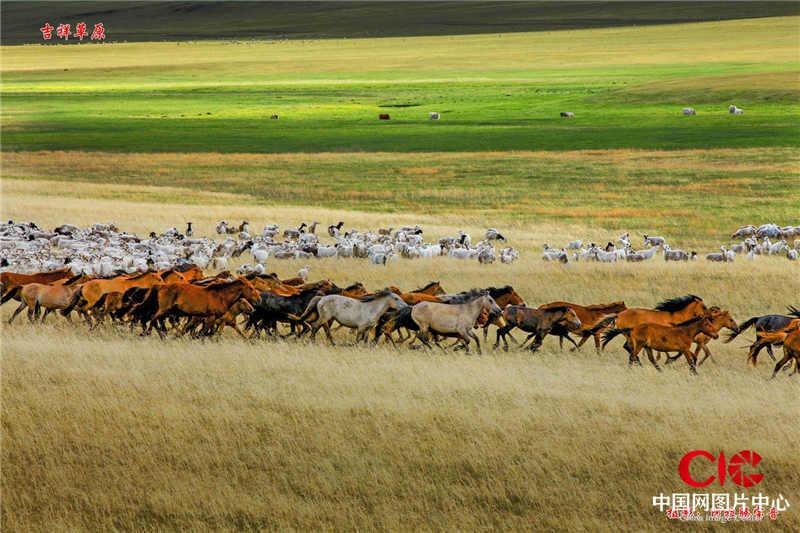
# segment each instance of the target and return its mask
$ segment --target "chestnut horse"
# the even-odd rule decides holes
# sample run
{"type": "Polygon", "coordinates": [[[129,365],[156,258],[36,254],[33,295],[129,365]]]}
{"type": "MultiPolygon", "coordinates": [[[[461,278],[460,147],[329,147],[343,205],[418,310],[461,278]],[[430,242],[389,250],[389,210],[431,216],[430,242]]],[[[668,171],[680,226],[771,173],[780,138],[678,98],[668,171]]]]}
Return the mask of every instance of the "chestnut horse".
{"type": "Polygon", "coordinates": [[[611,315],[618,314],[627,309],[624,300],[610,303],[585,306],[563,301],[557,301],[540,306],[539,309],[544,309],[567,306],[574,310],[581,323],[579,328],[570,330],[557,324],[549,333],[559,337],[559,346],[562,347],[564,338],[573,343],[573,351],[577,350],[590,338],[594,339],[596,351],[600,354],[601,348],[601,335],[606,326],[607,318],[611,315]],[[581,341],[576,344],[569,336],[569,332],[581,336],[581,341]]]}
{"type": "MultiPolygon", "coordinates": [[[[723,328],[727,328],[735,333],[739,329],[738,325],[729,312],[730,311],[714,306],[709,309],[709,317],[713,329],[718,333],[723,328]]],[[[694,337],[695,347],[694,357],[696,360],[702,348],[704,355],[703,359],[697,362],[697,366],[702,365],[705,360],[712,356],[712,354],[707,345],[713,339],[704,333],[700,332],[694,337]]],[[[677,355],[667,357],[665,364],[668,364],[681,356],[679,352],[677,355]]],[[[660,356],[655,359],[659,360],[660,356]]]]}
{"type": "Polygon", "coordinates": [[[763,334],[762,342],[769,342],[773,344],[783,344],[784,353],[784,357],[776,363],[771,379],[774,379],[782,367],[794,359],[794,370],[791,374],[800,374],[800,321],[792,327],[780,332],[763,334]]]}
{"type": "Polygon", "coordinates": [[[783,328],[772,331],[757,330],[757,335],[756,340],[750,347],[748,355],[748,361],[752,363],[754,367],[757,366],[757,357],[760,351],[765,347],[769,347],[782,344],[788,334],[800,327],[800,318],[789,321],[783,328]]]}
{"type": "Polygon", "coordinates": [[[665,352],[677,351],[687,359],[691,373],[696,374],[695,356],[691,353],[691,347],[697,333],[703,333],[715,339],[719,336],[707,316],[698,316],[672,326],[649,323],[640,324],[632,328],[617,328],[609,330],[603,335],[603,348],[611,340],[619,334],[623,334],[627,337],[626,344],[630,346],[629,366],[635,364],[641,364],[638,355],[642,349],[646,350],[649,360],[658,371],[662,371],[654,357],[653,350],[665,352]]]}
{"type": "MultiPolygon", "coordinates": [[[[153,292],[157,293],[157,310],[151,317],[147,332],[150,333],[159,319],[175,312],[195,318],[186,323],[178,335],[183,335],[197,321],[211,317],[215,320],[224,315],[237,300],[244,298],[251,304],[257,304],[260,298],[260,294],[249,281],[243,278],[239,278],[233,281],[212,284],[207,287],[202,287],[187,283],[172,283],[161,286],[153,292]]],[[[164,331],[159,329],[159,335],[164,338],[164,331]]]]}
{"type": "Polygon", "coordinates": [[[522,346],[532,338],[536,338],[528,349],[535,352],[541,345],[544,338],[556,324],[561,323],[568,327],[580,328],[581,323],[575,312],[569,306],[554,307],[541,310],[537,310],[521,306],[508,306],[501,314],[507,325],[498,329],[496,341],[494,348],[499,347],[501,337],[504,343],[504,350],[508,352],[508,343],[505,336],[516,327],[531,334],[523,341],[522,346]]]}
{"type": "MultiPolygon", "coordinates": [[[[688,294],[688,295],[667,300],[660,303],[653,309],[629,308],[616,315],[614,328],[619,329],[632,329],[641,324],[657,324],[665,326],[672,326],[700,316],[708,315],[708,309],[703,300],[696,295],[688,294]]],[[[630,354],[631,348],[626,340],[624,347],[630,354]]],[[[608,343],[603,342],[603,347],[608,343]]]]}
{"type": "Polygon", "coordinates": [[[2,298],[0,298],[0,306],[12,298],[18,299],[18,292],[17,288],[26,284],[31,283],[49,284],[59,280],[74,277],[71,269],[67,267],[57,270],[32,274],[19,274],[11,272],[0,272],[0,294],[2,294],[2,298]]]}
{"type": "MultiPolygon", "coordinates": [[[[21,303],[9,319],[7,324],[11,324],[14,319],[23,309],[28,308],[28,318],[30,323],[39,318],[41,308],[45,307],[45,312],[41,319],[43,323],[47,315],[54,310],[65,310],[77,299],[81,284],[75,284],[66,286],[60,285],[52,285],[37,283],[28,283],[20,287],[19,294],[21,303]]],[[[63,315],[70,321],[69,313],[67,312],[63,315]]]]}

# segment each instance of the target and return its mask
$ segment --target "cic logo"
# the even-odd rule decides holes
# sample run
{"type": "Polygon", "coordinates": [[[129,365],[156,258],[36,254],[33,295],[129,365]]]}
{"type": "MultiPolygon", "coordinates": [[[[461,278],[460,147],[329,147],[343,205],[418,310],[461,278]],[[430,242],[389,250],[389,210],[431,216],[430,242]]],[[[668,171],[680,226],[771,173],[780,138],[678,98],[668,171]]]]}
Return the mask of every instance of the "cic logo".
{"type": "Polygon", "coordinates": [[[760,483],[764,475],[759,473],[747,474],[742,472],[742,466],[747,465],[754,467],[762,460],[760,455],[750,450],[743,450],[733,456],[727,463],[724,453],[720,453],[719,457],[715,457],[707,451],[695,450],[684,455],[679,464],[679,473],[682,480],[689,485],[695,487],[704,487],[710,484],[717,478],[721,487],[725,482],[727,475],[736,484],[742,487],[752,487],[760,483]],[[711,476],[703,481],[698,481],[692,478],[689,470],[691,462],[699,456],[706,459],[712,463],[717,463],[717,476],[711,476]]]}

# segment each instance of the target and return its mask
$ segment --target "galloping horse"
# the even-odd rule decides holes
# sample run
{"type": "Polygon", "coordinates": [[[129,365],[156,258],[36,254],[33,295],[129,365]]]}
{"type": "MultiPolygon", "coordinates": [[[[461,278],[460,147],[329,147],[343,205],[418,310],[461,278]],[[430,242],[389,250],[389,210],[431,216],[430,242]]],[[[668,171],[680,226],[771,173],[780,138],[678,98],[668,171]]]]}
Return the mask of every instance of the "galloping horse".
{"type": "Polygon", "coordinates": [[[11,272],[0,272],[0,292],[3,296],[0,299],[0,306],[19,293],[17,288],[29,283],[49,284],[59,280],[74,277],[71,269],[67,267],[57,270],[32,274],[19,274],[11,272]]]}
{"type": "MultiPolygon", "coordinates": [[[[504,309],[510,305],[525,305],[524,299],[517,293],[511,285],[507,285],[499,288],[489,286],[486,290],[493,299],[499,308],[504,309]]],[[[484,342],[487,342],[488,336],[488,329],[490,325],[494,325],[499,328],[504,326],[500,315],[496,315],[493,321],[489,321],[489,314],[483,310],[476,323],[476,327],[483,327],[484,342]]]]}
{"type": "Polygon", "coordinates": [[[503,310],[502,316],[507,325],[497,330],[497,336],[494,348],[499,347],[501,337],[504,343],[504,350],[508,352],[508,344],[506,336],[512,329],[519,328],[529,333],[528,337],[523,341],[522,346],[532,338],[536,338],[528,349],[535,352],[541,345],[544,338],[556,324],[562,323],[567,327],[579,328],[582,324],[576,313],[570,307],[564,306],[550,308],[541,310],[528,308],[523,306],[510,306],[503,310]]]}
{"type": "Polygon", "coordinates": [[[563,301],[558,301],[542,305],[538,309],[568,306],[575,312],[582,324],[579,328],[570,330],[557,323],[549,333],[559,337],[559,346],[562,347],[564,338],[573,343],[573,351],[577,350],[590,338],[594,338],[596,351],[599,353],[601,349],[601,335],[608,317],[628,309],[623,301],[619,301],[610,303],[585,306],[563,301]],[[569,332],[581,336],[581,341],[576,344],[569,336],[569,332]]]}
{"type": "Polygon", "coordinates": [[[783,344],[784,352],[784,357],[776,363],[771,379],[775,378],[777,374],[784,365],[794,359],[794,370],[791,374],[800,374],[800,323],[784,331],[764,334],[762,338],[763,342],[769,342],[772,344],[783,344]]]}
{"type": "Polygon", "coordinates": [[[433,348],[427,339],[431,332],[446,335],[455,335],[460,338],[468,352],[471,339],[475,341],[478,353],[482,353],[478,337],[471,331],[480,313],[486,309],[492,318],[502,312],[491,296],[485,291],[477,291],[475,297],[465,303],[453,304],[430,302],[422,302],[414,306],[411,311],[411,317],[418,327],[417,337],[427,348],[433,348]]]}
{"type": "Polygon", "coordinates": [[[665,352],[677,351],[687,359],[691,373],[696,374],[695,356],[691,353],[691,347],[697,333],[703,333],[714,339],[718,338],[718,334],[711,323],[707,316],[699,316],[672,326],[649,323],[640,324],[632,328],[617,328],[609,330],[603,335],[603,348],[615,337],[620,334],[624,334],[627,339],[625,344],[630,346],[629,366],[635,364],[642,364],[637,355],[644,347],[650,361],[657,370],[662,371],[653,355],[653,350],[665,352]]]}
{"type": "MultiPolygon", "coordinates": [[[[188,283],[171,283],[158,287],[157,294],[157,310],[150,319],[148,334],[160,318],[173,312],[177,312],[192,317],[184,326],[178,335],[182,335],[196,323],[212,316],[215,320],[224,315],[229,310],[233,303],[242,298],[253,304],[258,302],[260,295],[250,282],[242,278],[229,282],[222,282],[205,287],[201,287],[188,283]]],[[[164,330],[158,329],[160,336],[164,338],[164,330]]]]}
{"type": "Polygon", "coordinates": [[[319,328],[323,327],[328,338],[333,346],[335,343],[330,332],[329,322],[335,320],[347,328],[356,329],[356,343],[366,338],[369,329],[375,326],[381,315],[389,309],[401,309],[409,306],[401,298],[387,288],[375,294],[366,296],[359,299],[355,299],[339,295],[327,295],[320,298],[313,307],[311,303],[300,318],[305,321],[315,308],[319,316],[311,325],[311,339],[313,340],[319,328]]]}
{"type": "Polygon", "coordinates": [[[750,347],[748,355],[748,360],[752,363],[754,367],[757,366],[757,357],[760,351],[765,347],[769,348],[774,345],[778,345],[782,344],[786,336],[791,332],[800,327],[800,318],[789,321],[783,328],[768,332],[764,331],[757,331],[757,336],[756,340],[750,347]]]}
{"type": "MultiPolygon", "coordinates": [[[[688,294],[688,295],[667,300],[660,303],[653,309],[629,308],[619,313],[614,320],[616,329],[631,329],[641,324],[656,324],[666,326],[672,326],[700,316],[707,316],[708,309],[703,300],[696,295],[688,294]]],[[[623,347],[630,353],[631,348],[627,342],[623,347]]]]}
{"type": "MultiPolygon", "coordinates": [[[[52,310],[65,310],[77,299],[81,284],[75,284],[66,286],[35,283],[28,283],[20,287],[19,294],[21,303],[9,319],[7,324],[11,324],[14,319],[23,309],[28,308],[28,318],[30,323],[39,318],[40,310],[44,306],[45,312],[41,319],[42,323],[52,310]]],[[[69,312],[64,312],[64,316],[71,322],[69,312]]]]}
{"type": "Polygon", "coordinates": [[[793,306],[789,306],[789,310],[790,316],[773,314],[760,316],[752,317],[743,323],[738,330],[733,332],[726,338],[725,342],[728,343],[735,339],[738,335],[752,326],[755,326],[756,332],[756,341],[751,345],[749,358],[755,364],[759,352],[766,347],[770,358],[775,362],[775,358],[772,349],[772,344],[767,342],[763,343],[759,342],[760,338],[767,333],[778,332],[786,328],[795,320],[800,317],[800,311],[793,306]]]}
{"type": "MultiPolygon", "coordinates": [[[[709,319],[713,329],[717,334],[723,328],[727,328],[734,332],[738,331],[739,327],[728,310],[722,309],[716,306],[709,308],[709,319]]],[[[713,355],[707,345],[713,338],[701,332],[695,336],[694,340],[696,348],[694,354],[696,360],[702,348],[704,355],[703,359],[697,362],[697,366],[702,365],[705,360],[713,355]]],[[[665,364],[668,364],[681,356],[679,352],[677,355],[667,357],[665,364]]]]}
{"type": "MultiPolygon", "coordinates": [[[[90,314],[103,296],[108,293],[117,292],[125,293],[129,289],[136,287],[141,288],[149,288],[165,282],[160,273],[152,272],[145,273],[132,276],[120,276],[108,279],[98,279],[87,282],[81,288],[79,292],[79,297],[74,304],[67,309],[71,311],[75,306],[85,315],[88,323],[92,325],[90,314]]],[[[101,317],[97,315],[98,323],[101,317]]],[[[169,277],[175,276],[170,272],[169,277]]]]}

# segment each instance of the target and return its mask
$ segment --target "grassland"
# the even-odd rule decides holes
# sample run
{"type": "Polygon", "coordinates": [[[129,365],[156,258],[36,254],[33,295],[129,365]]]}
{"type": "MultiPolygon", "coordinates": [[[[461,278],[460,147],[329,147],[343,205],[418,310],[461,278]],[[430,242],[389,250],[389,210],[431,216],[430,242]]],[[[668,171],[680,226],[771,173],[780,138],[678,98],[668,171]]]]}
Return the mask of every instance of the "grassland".
{"type": "Polygon", "coordinates": [[[640,148],[657,149],[794,146],[798,144],[798,18],[782,17],[738,21],[532,33],[347,40],[162,43],[142,43],[51,47],[17,46],[3,48],[2,70],[4,150],[71,150],[149,152],[254,152],[387,151],[402,152],[640,148]],[[696,117],[681,117],[679,109],[687,104],[699,109],[696,117]],[[744,116],[729,116],[727,107],[732,102],[747,110],[744,116]],[[566,121],[558,117],[561,110],[575,111],[577,119],[566,121]],[[443,114],[439,122],[427,120],[429,110],[443,114]],[[377,121],[377,114],[389,111],[392,121],[377,121]],[[268,120],[276,112],[282,119],[268,120]]]}
{"type": "MultiPolygon", "coordinates": [[[[796,223],[800,181],[796,151],[786,148],[767,149],[672,151],[613,151],[444,154],[428,153],[411,156],[393,153],[301,154],[127,154],[68,152],[3,153],[2,158],[7,191],[63,198],[119,198],[168,203],[230,204],[231,194],[243,205],[261,206],[256,220],[267,224],[272,206],[323,207],[399,215],[405,213],[409,222],[419,215],[459,217],[485,225],[511,228],[520,233],[536,232],[537,227],[560,225],[575,232],[567,240],[584,235],[585,228],[594,226],[610,232],[663,233],[680,246],[716,249],[738,226],[772,219],[786,225],[796,223]],[[217,199],[211,193],[225,193],[217,199]]],[[[313,215],[308,210],[287,223],[295,225],[313,215]]],[[[14,208],[15,216],[26,218],[26,213],[14,208]]],[[[3,206],[13,208],[15,201],[10,199],[3,206]]],[[[349,224],[353,216],[342,218],[349,224]]],[[[229,221],[234,216],[222,214],[229,221]]]]}
{"type": "MultiPolygon", "coordinates": [[[[8,531],[141,530],[458,530],[663,531],[669,524],[651,505],[652,496],[687,490],[677,475],[677,461],[690,449],[734,452],[750,447],[764,456],[762,492],[787,496],[793,507],[777,521],[760,525],[759,530],[789,531],[800,526],[795,501],[800,490],[800,464],[790,448],[800,436],[796,422],[797,379],[783,375],[769,383],[771,364],[766,355],[757,369],[746,367],[743,347],[750,335],[732,344],[712,343],[716,361],[702,366],[698,377],[690,378],[684,362],[660,375],[648,367],[627,371],[625,354],[616,342],[600,357],[590,350],[560,353],[552,340],[538,356],[489,351],[483,357],[275,342],[246,343],[229,336],[217,342],[141,339],[111,328],[88,334],[82,326],[68,327],[61,321],[42,326],[19,321],[3,328],[3,525],[8,531]]],[[[524,260],[508,266],[447,261],[398,261],[383,268],[353,260],[311,262],[312,276],[344,283],[357,279],[374,288],[392,282],[411,289],[437,278],[448,289],[512,283],[531,305],[559,299],[593,302],[622,299],[629,305],[651,306],[659,299],[690,291],[730,310],[740,322],[751,315],[779,311],[800,293],[796,266],[776,257],[731,264],[573,264],[567,268],[533,259],[541,241],[552,236],[562,242],[576,227],[553,223],[511,232],[512,244],[521,247],[524,260]]],[[[308,214],[308,208],[251,206],[236,195],[221,195],[222,205],[205,202],[211,193],[171,190],[191,204],[164,203],[158,187],[51,183],[53,196],[42,195],[27,182],[14,182],[4,193],[4,217],[34,213],[45,227],[66,219],[79,223],[111,219],[139,233],[193,219],[202,233],[212,232],[214,221],[226,217],[291,224],[308,214]],[[59,194],[72,185],[81,199],[59,194]]],[[[482,229],[470,217],[347,212],[318,209],[320,220],[344,219],[358,228],[420,220],[431,239],[464,228],[474,233],[482,229]]],[[[294,274],[300,262],[272,262],[267,266],[284,277],[294,274]]],[[[599,228],[583,227],[581,231],[598,240],[606,235],[599,228]]]]}
{"type": "MultiPolygon", "coordinates": [[[[209,235],[219,219],[290,227],[314,219],[360,229],[421,223],[428,241],[464,230],[477,237],[489,226],[498,226],[523,257],[513,265],[399,260],[380,267],[356,260],[311,261],[311,277],[411,289],[437,279],[449,290],[512,283],[531,306],[555,300],[595,303],[623,299],[630,306],[650,306],[665,298],[691,292],[730,310],[738,321],[800,304],[799,265],[775,256],[731,263],[554,264],[539,260],[543,242],[560,245],[576,237],[603,243],[625,231],[663,234],[674,245],[704,252],[720,245],[740,223],[798,224],[798,17],[533,33],[383,39],[165,43],[2,47],[1,219],[35,220],[44,227],[112,221],[142,235],[193,221],[198,234],[209,235]],[[697,117],[678,116],[684,104],[698,108],[697,117]],[[745,108],[745,116],[728,115],[729,102],[745,108]],[[577,119],[562,122],[559,110],[576,111],[577,119]],[[440,122],[427,121],[428,110],[443,113],[440,122]],[[379,124],[376,114],[389,111],[393,120],[379,124]]],[[[768,381],[772,366],[766,355],[756,369],[744,365],[746,335],[732,344],[711,343],[715,357],[692,379],[683,361],[659,375],[651,367],[629,370],[618,341],[603,354],[560,352],[551,340],[537,356],[490,351],[480,356],[269,342],[243,342],[230,335],[209,343],[138,338],[112,327],[93,332],[58,321],[33,326],[20,320],[2,329],[2,525],[7,531],[355,530],[427,531],[482,530],[663,531],[672,525],[651,504],[654,495],[688,491],[676,473],[679,459],[691,449],[731,453],[750,448],[763,455],[761,492],[785,495],[793,506],[778,520],[740,529],[800,530],[800,462],[793,450],[798,440],[796,376],[768,381]]],[[[283,277],[292,276],[305,261],[269,261],[267,267],[283,277]]],[[[643,22],[647,6],[631,6],[643,22]]],[[[677,6],[688,17],[698,8],[677,6]]]]}

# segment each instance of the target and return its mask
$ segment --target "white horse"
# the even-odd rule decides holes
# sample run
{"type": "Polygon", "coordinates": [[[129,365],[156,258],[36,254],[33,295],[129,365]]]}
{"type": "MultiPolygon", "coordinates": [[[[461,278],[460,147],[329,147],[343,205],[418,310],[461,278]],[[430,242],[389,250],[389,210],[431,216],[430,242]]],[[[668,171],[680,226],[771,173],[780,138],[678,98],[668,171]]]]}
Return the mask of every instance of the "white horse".
{"type": "MultiPolygon", "coordinates": [[[[396,294],[387,288],[380,292],[357,299],[339,295],[325,295],[316,302],[318,317],[311,325],[311,339],[313,340],[318,328],[323,327],[328,338],[332,345],[336,345],[330,332],[330,321],[335,320],[344,326],[356,330],[356,343],[362,340],[366,340],[368,331],[376,325],[379,318],[389,309],[398,310],[409,306],[396,294]]],[[[309,304],[301,319],[311,314],[313,305],[309,304]]]]}
{"type": "Polygon", "coordinates": [[[458,337],[463,343],[468,352],[471,338],[475,341],[478,353],[482,353],[478,337],[471,331],[478,317],[484,309],[490,314],[490,318],[499,315],[502,311],[491,296],[485,291],[480,291],[477,297],[468,302],[461,304],[450,304],[431,302],[421,302],[412,307],[411,314],[412,319],[419,328],[417,336],[424,345],[431,349],[432,347],[428,340],[430,332],[458,337]]]}

